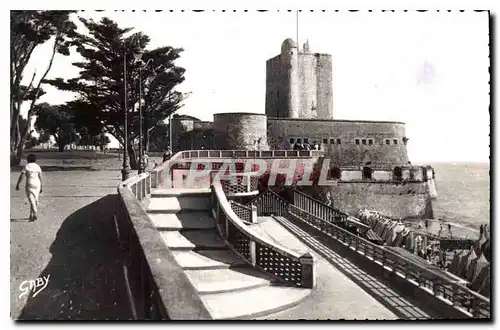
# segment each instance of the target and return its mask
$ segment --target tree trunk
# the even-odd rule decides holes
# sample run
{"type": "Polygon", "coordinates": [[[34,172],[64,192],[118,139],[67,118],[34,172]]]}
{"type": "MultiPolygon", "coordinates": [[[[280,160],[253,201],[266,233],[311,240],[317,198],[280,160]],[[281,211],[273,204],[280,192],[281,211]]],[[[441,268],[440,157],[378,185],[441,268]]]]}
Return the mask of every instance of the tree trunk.
{"type": "Polygon", "coordinates": [[[136,152],[132,145],[130,145],[129,144],[128,149],[129,162],[131,170],[138,170],[138,165],[136,152]]]}
{"type": "Polygon", "coordinates": [[[65,144],[59,143],[58,144],[58,150],[59,152],[63,152],[65,147],[65,144]]]}
{"type": "Polygon", "coordinates": [[[17,150],[11,150],[10,157],[10,166],[16,166],[20,165],[21,161],[21,157],[19,157],[16,151],[17,150]]]}

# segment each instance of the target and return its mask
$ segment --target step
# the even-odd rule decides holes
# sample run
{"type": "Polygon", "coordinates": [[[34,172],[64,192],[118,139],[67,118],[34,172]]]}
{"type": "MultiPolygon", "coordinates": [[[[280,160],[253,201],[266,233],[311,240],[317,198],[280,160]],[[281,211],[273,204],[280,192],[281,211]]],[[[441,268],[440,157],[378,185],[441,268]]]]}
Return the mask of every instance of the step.
{"type": "Polygon", "coordinates": [[[197,210],[195,211],[206,210],[211,210],[211,201],[209,197],[201,196],[196,196],[192,197],[188,196],[181,196],[179,197],[159,197],[151,198],[147,210],[148,213],[174,213],[182,211],[197,210]]]}
{"type": "Polygon", "coordinates": [[[200,196],[205,197],[210,196],[211,192],[211,188],[201,188],[197,189],[183,188],[159,188],[153,190],[151,194],[152,197],[168,197],[191,196],[200,196]]]}
{"type": "Polygon", "coordinates": [[[308,289],[280,286],[266,286],[240,292],[233,292],[210,294],[201,295],[200,297],[214,319],[251,319],[284,310],[296,305],[303,301],[310,293],[312,289],[308,289]]]}
{"type": "Polygon", "coordinates": [[[205,229],[210,229],[215,228],[214,221],[210,215],[208,211],[187,211],[189,212],[169,213],[153,213],[149,214],[149,217],[155,226],[157,228],[163,230],[182,230],[205,229]]]}
{"type": "Polygon", "coordinates": [[[220,238],[215,230],[193,230],[184,232],[174,231],[160,231],[160,234],[168,247],[172,250],[192,250],[227,249],[226,243],[220,238]]]}
{"type": "Polygon", "coordinates": [[[270,285],[270,278],[266,276],[262,273],[252,268],[234,269],[199,270],[187,270],[186,273],[191,282],[200,294],[208,294],[232,292],[241,292],[247,290],[270,285]]]}
{"type": "Polygon", "coordinates": [[[172,251],[173,254],[177,262],[183,269],[188,270],[218,269],[224,269],[236,267],[250,267],[250,265],[243,259],[227,249],[228,250],[209,250],[187,251],[172,251]]]}

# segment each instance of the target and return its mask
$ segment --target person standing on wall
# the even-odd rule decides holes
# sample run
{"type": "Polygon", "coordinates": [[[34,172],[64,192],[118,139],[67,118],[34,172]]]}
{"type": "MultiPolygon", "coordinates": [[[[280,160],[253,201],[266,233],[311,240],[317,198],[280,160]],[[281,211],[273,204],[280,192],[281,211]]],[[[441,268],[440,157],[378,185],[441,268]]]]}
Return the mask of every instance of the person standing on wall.
{"type": "Polygon", "coordinates": [[[171,157],[172,156],[172,152],[170,147],[169,145],[163,154],[163,162],[164,162],[168,161],[171,157]]]}
{"type": "Polygon", "coordinates": [[[294,150],[297,151],[304,150],[304,145],[302,143],[301,139],[297,139],[297,140],[294,146],[294,150]]]}

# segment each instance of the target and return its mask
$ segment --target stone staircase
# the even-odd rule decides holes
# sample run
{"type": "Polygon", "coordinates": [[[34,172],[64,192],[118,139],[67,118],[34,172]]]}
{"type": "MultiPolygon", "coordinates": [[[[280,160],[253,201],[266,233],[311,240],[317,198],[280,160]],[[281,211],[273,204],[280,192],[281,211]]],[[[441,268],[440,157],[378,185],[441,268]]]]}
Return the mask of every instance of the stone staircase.
{"type": "Polygon", "coordinates": [[[152,192],[147,211],[149,216],[178,263],[184,270],[193,285],[200,295],[201,299],[214,319],[251,319],[284,310],[297,304],[307,297],[311,290],[284,286],[277,283],[264,273],[257,270],[231,250],[226,243],[218,234],[210,211],[211,205],[209,189],[158,189],[152,192]]]}

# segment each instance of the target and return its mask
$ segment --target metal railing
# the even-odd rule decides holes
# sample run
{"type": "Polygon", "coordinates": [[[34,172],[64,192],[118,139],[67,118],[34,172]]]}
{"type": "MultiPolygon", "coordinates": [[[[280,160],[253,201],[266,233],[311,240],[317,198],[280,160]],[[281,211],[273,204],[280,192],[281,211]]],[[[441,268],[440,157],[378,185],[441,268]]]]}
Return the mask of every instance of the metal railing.
{"type": "Polygon", "coordinates": [[[344,221],[348,218],[348,214],[344,213],[337,209],[326,204],[321,201],[310,196],[294,188],[293,193],[293,205],[323,219],[330,221],[344,221]]]}
{"type": "Polygon", "coordinates": [[[231,208],[236,215],[244,222],[248,224],[255,223],[257,219],[256,218],[257,212],[255,207],[243,205],[235,201],[229,201],[231,205],[231,208]]]}
{"type": "Polygon", "coordinates": [[[264,238],[257,234],[251,227],[244,223],[233,210],[231,205],[226,198],[221,184],[217,180],[211,185],[213,206],[212,213],[216,223],[219,233],[227,242],[230,247],[239,255],[250,263],[255,267],[262,270],[278,280],[298,287],[311,288],[314,286],[314,261],[312,256],[308,253],[301,255],[264,238]]]}
{"type": "Polygon", "coordinates": [[[322,232],[380,266],[433,295],[445,303],[454,307],[466,315],[476,318],[490,318],[490,303],[489,299],[450,279],[380,246],[373,243],[342,228],[327,220],[335,217],[337,213],[332,209],[330,214],[324,214],[321,206],[307,206],[306,203],[322,203],[311,198],[304,198],[299,191],[297,200],[302,207],[291,204],[270,190],[269,190],[248,203],[256,207],[258,216],[275,215],[287,217],[291,220],[304,222],[322,232]],[[310,210],[316,210],[322,217],[312,214],[310,210]]]}

